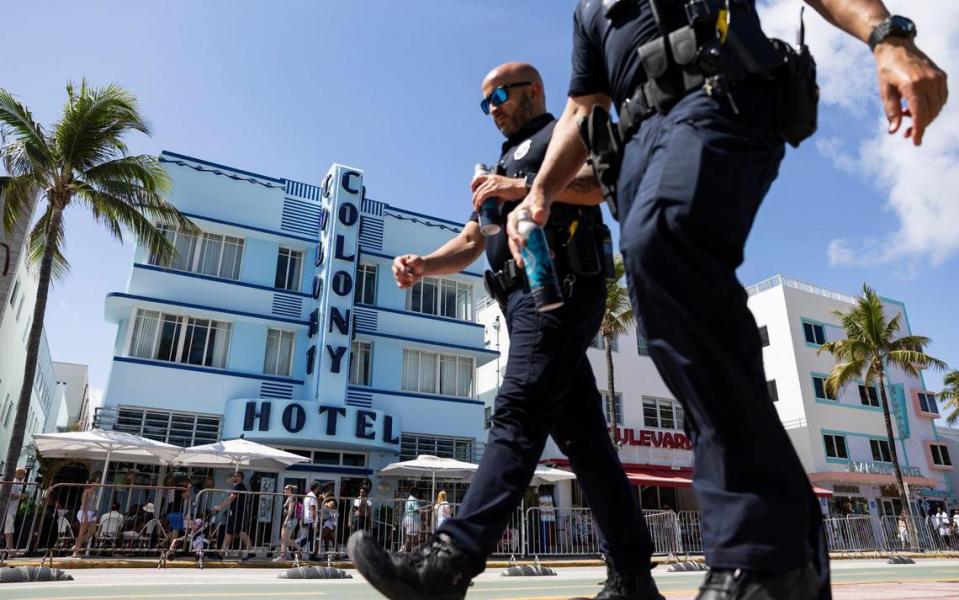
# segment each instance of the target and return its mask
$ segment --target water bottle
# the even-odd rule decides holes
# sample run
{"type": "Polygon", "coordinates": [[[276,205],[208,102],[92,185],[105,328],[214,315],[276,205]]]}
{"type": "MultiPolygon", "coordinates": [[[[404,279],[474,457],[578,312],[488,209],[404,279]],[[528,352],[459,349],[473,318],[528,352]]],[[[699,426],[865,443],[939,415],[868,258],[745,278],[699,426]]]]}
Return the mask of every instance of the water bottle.
{"type": "Polygon", "coordinates": [[[528,210],[521,210],[517,215],[518,232],[526,242],[521,251],[528,283],[538,310],[544,312],[552,310],[562,306],[564,302],[560,285],[550,255],[545,232],[533,222],[531,215],[528,210]]]}
{"type": "MultiPolygon", "coordinates": [[[[487,236],[493,236],[499,234],[501,230],[499,222],[499,199],[492,197],[483,201],[479,211],[479,224],[482,235],[487,236]]],[[[474,179],[481,175],[487,175],[491,172],[487,165],[478,162],[474,167],[474,179]]]]}

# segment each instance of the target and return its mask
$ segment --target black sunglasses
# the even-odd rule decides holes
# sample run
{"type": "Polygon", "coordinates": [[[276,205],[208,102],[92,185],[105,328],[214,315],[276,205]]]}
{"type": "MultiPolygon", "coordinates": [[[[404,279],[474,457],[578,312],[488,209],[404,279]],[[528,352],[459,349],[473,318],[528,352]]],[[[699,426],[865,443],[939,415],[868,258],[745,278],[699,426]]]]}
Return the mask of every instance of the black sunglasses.
{"type": "Polygon", "coordinates": [[[533,84],[529,80],[524,82],[520,82],[505,84],[498,87],[482,100],[480,104],[481,109],[485,115],[489,115],[490,106],[499,106],[504,103],[509,99],[508,89],[530,85],[533,84]]]}

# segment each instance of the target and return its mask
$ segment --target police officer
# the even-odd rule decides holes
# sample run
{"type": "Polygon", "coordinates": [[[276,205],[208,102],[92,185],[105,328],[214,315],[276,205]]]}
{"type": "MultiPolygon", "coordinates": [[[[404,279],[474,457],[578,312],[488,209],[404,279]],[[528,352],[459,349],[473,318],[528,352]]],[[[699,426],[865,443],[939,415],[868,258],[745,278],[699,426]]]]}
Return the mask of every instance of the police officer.
{"type": "MultiPolygon", "coordinates": [[[[787,70],[764,67],[762,61],[776,47],[762,34],[753,1],[581,0],[574,17],[573,67],[567,107],[557,125],[541,171],[521,205],[540,224],[548,218],[551,202],[587,156],[577,130],[578,122],[599,107],[616,106],[623,138],[617,200],[623,252],[635,310],[643,325],[650,354],[671,391],[683,403],[694,446],[694,487],[702,514],[705,556],[712,569],[701,588],[698,600],[830,598],[829,571],[820,512],[803,469],[768,395],[757,328],[736,273],[754,216],[775,176],[784,154],[784,132],[796,124],[795,115],[776,109],[775,88],[803,82],[787,70]],[[711,39],[721,44],[723,81],[695,81],[692,65],[708,75],[710,63],[690,63],[711,39]],[[700,8],[714,11],[693,44],[678,43],[700,8]]],[[[909,114],[913,122],[905,133],[917,145],[946,100],[945,74],[913,44],[916,26],[904,17],[890,16],[879,0],[806,0],[829,21],[869,44],[876,58],[881,94],[892,134],[909,114]]],[[[512,215],[507,224],[513,253],[522,244],[512,215]]]]}
{"type": "MultiPolygon", "coordinates": [[[[601,226],[598,205],[602,200],[591,171],[582,160],[575,176],[558,194],[547,230],[563,230],[554,246],[556,268],[563,283],[565,305],[552,311],[539,312],[522,276],[514,277],[504,228],[500,234],[484,240],[474,214],[458,236],[427,256],[406,255],[395,258],[392,271],[399,286],[406,289],[425,276],[457,273],[473,262],[485,248],[491,269],[499,273],[492,285],[504,311],[511,341],[504,379],[496,399],[492,423],[482,460],[456,516],[444,522],[430,544],[416,554],[387,553],[367,534],[360,531],[351,537],[348,550],[359,571],[382,593],[393,599],[462,598],[471,578],[484,570],[486,557],[492,552],[527,488],[549,435],[569,458],[603,537],[602,545],[610,566],[606,585],[598,597],[611,600],[661,599],[648,572],[652,546],[641,512],[609,437],[597,387],[585,351],[597,333],[604,308],[606,287],[603,273],[574,274],[564,245],[571,229],[584,234],[601,226]]],[[[502,215],[508,214],[524,196],[539,169],[556,121],[546,110],[542,79],[532,65],[510,62],[491,71],[482,82],[483,107],[506,138],[499,163],[501,174],[477,177],[472,183],[476,208],[488,197],[500,198],[502,215]]]]}

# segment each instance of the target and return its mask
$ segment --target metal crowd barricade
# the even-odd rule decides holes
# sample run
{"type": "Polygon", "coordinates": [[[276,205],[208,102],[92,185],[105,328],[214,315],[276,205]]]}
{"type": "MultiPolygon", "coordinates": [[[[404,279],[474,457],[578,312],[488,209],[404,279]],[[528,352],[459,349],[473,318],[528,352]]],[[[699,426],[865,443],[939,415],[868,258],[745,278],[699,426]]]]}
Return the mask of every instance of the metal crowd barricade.
{"type": "Polygon", "coordinates": [[[682,511],[678,513],[678,524],[680,535],[680,546],[684,554],[703,554],[703,546],[701,526],[701,516],[699,512],[695,511],[682,511]]]}
{"type": "Polygon", "coordinates": [[[943,523],[934,516],[923,517],[919,516],[899,517],[887,516],[882,518],[882,527],[886,535],[890,550],[899,551],[936,552],[959,551],[959,533],[948,519],[943,529],[943,523]]]}
{"type": "Polygon", "coordinates": [[[0,509],[0,565],[7,559],[26,553],[29,549],[36,517],[41,507],[42,501],[42,492],[38,484],[13,481],[0,481],[0,490],[6,491],[8,500],[5,506],[0,509]]]}
{"type": "MultiPolygon", "coordinates": [[[[55,555],[71,552],[77,556],[104,555],[120,556],[157,555],[173,537],[170,527],[170,512],[172,507],[168,501],[172,493],[182,493],[184,488],[117,484],[55,484],[40,494],[42,501],[34,514],[24,551],[55,555]]],[[[188,500],[182,506],[183,514],[189,509],[188,500]]]]}
{"type": "Polygon", "coordinates": [[[599,542],[589,508],[551,508],[531,507],[526,510],[522,525],[525,527],[524,552],[525,556],[553,556],[594,555],[599,553],[599,542]]]}
{"type": "Polygon", "coordinates": [[[683,551],[679,518],[676,512],[664,511],[644,515],[647,527],[654,546],[654,555],[663,555],[675,557],[683,551]]]}

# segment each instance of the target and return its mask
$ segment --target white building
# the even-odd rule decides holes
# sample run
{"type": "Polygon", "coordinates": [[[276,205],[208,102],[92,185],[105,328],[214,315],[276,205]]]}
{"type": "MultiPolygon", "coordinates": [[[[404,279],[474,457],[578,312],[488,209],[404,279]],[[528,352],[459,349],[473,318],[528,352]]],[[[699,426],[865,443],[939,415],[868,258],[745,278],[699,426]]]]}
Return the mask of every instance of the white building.
{"type": "MultiPolygon", "coordinates": [[[[842,512],[849,509],[881,515],[899,511],[882,413],[876,391],[851,385],[835,399],[826,398],[823,381],[835,363],[829,354],[817,355],[818,345],[843,334],[831,311],[852,309],[856,298],[779,276],[748,287],[749,307],[756,319],[764,345],[763,356],[771,398],[813,484],[834,494],[830,499],[824,491],[819,499],[825,512],[842,512]]],[[[696,509],[691,489],[692,455],[683,428],[683,413],[645,352],[644,341],[631,335],[618,338],[613,350],[614,378],[617,397],[619,456],[632,483],[638,487],[644,508],[696,509]]],[[[933,392],[926,388],[923,380],[894,370],[888,374],[886,385],[897,434],[897,449],[911,492],[925,508],[942,503],[955,504],[954,484],[945,476],[954,474],[951,459],[959,449],[945,450],[933,419],[939,417],[933,392]]],[[[508,351],[508,339],[498,306],[485,301],[478,318],[486,327],[486,346],[500,350],[503,358],[480,369],[477,379],[488,417],[508,351]]],[[[600,339],[587,354],[600,389],[606,397],[607,367],[600,339]]],[[[582,505],[576,483],[556,486],[560,505],[582,505]]],[[[544,451],[541,461],[562,466],[569,464],[551,441],[544,451]]],[[[885,299],[887,315],[903,312],[904,334],[911,334],[903,303],[885,299]]]]}
{"type": "MultiPolygon", "coordinates": [[[[27,340],[32,320],[38,284],[37,268],[33,267],[27,268],[25,253],[17,264],[9,295],[3,301],[7,309],[0,321],[0,411],[0,466],[5,459],[10,440],[23,379],[27,340]]],[[[24,439],[24,448],[28,447],[33,433],[56,431],[57,427],[66,424],[67,413],[63,386],[58,385],[45,332],[41,341],[24,439]]],[[[27,452],[21,452],[20,465],[27,461],[27,452]]]]}
{"type": "Polygon", "coordinates": [[[67,426],[79,425],[81,429],[88,429],[90,425],[90,401],[88,375],[88,366],[84,364],[61,362],[54,361],[53,366],[58,382],[64,385],[68,412],[67,426]]]}
{"type": "Polygon", "coordinates": [[[311,459],[279,475],[275,490],[290,482],[303,489],[312,481],[322,481],[338,495],[350,497],[370,478],[375,496],[392,495],[394,481],[376,478],[376,472],[389,462],[429,453],[475,461],[484,439],[481,401],[475,396],[475,368],[495,360],[497,353],[483,346],[483,327],[475,322],[474,303],[482,288],[478,265],[451,277],[429,278],[408,291],[394,284],[389,267],[395,254],[429,252],[459,232],[463,224],[407,211],[366,197],[362,171],[336,164],[314,185],[254,173],[166,151],[159,156],[174,183],[170,201],[202,230],[198,235],[166,228],[179,253],[172,262],[160,262],[143,248],[137,249],[127,290],[108,295],[105,318],[118,325],[112,368],[103,404],[94,423],[184,446],[241,437],[288,449],[311,459]]]}
{"type": "MultiPolygon", "coordinates": [[[[832,490],[835,495],[828,503],[828,511],[841,513],[849,509],[875,515],[899,514],[900,508],[878,389],[866,387],[861,383],[848,386],[833,398],[826,393],[824,383],[835,362],[829,353],[816,353],[821,343],[845,337],[833,311],[850,311],[857,301],[855,297],[777,275],[748,288],[750,306],[765,344],[763,355],[767,378],[779,415],[810,477],[815,485],[832,490]]],[[[933,391],[927,390],[922,376],[915,378],[895,369],[888,370],[885,384],[903,476],[914,497],[921,498],[929,505],[955,502],[953,488],[944,474],[954,468],[943,452],[934,420],[939,416],[933,391]]],[[[884,297],[884,306],[888,319],[901,312],[902,335],[912,335],[904,303],[884,297]]]]}

